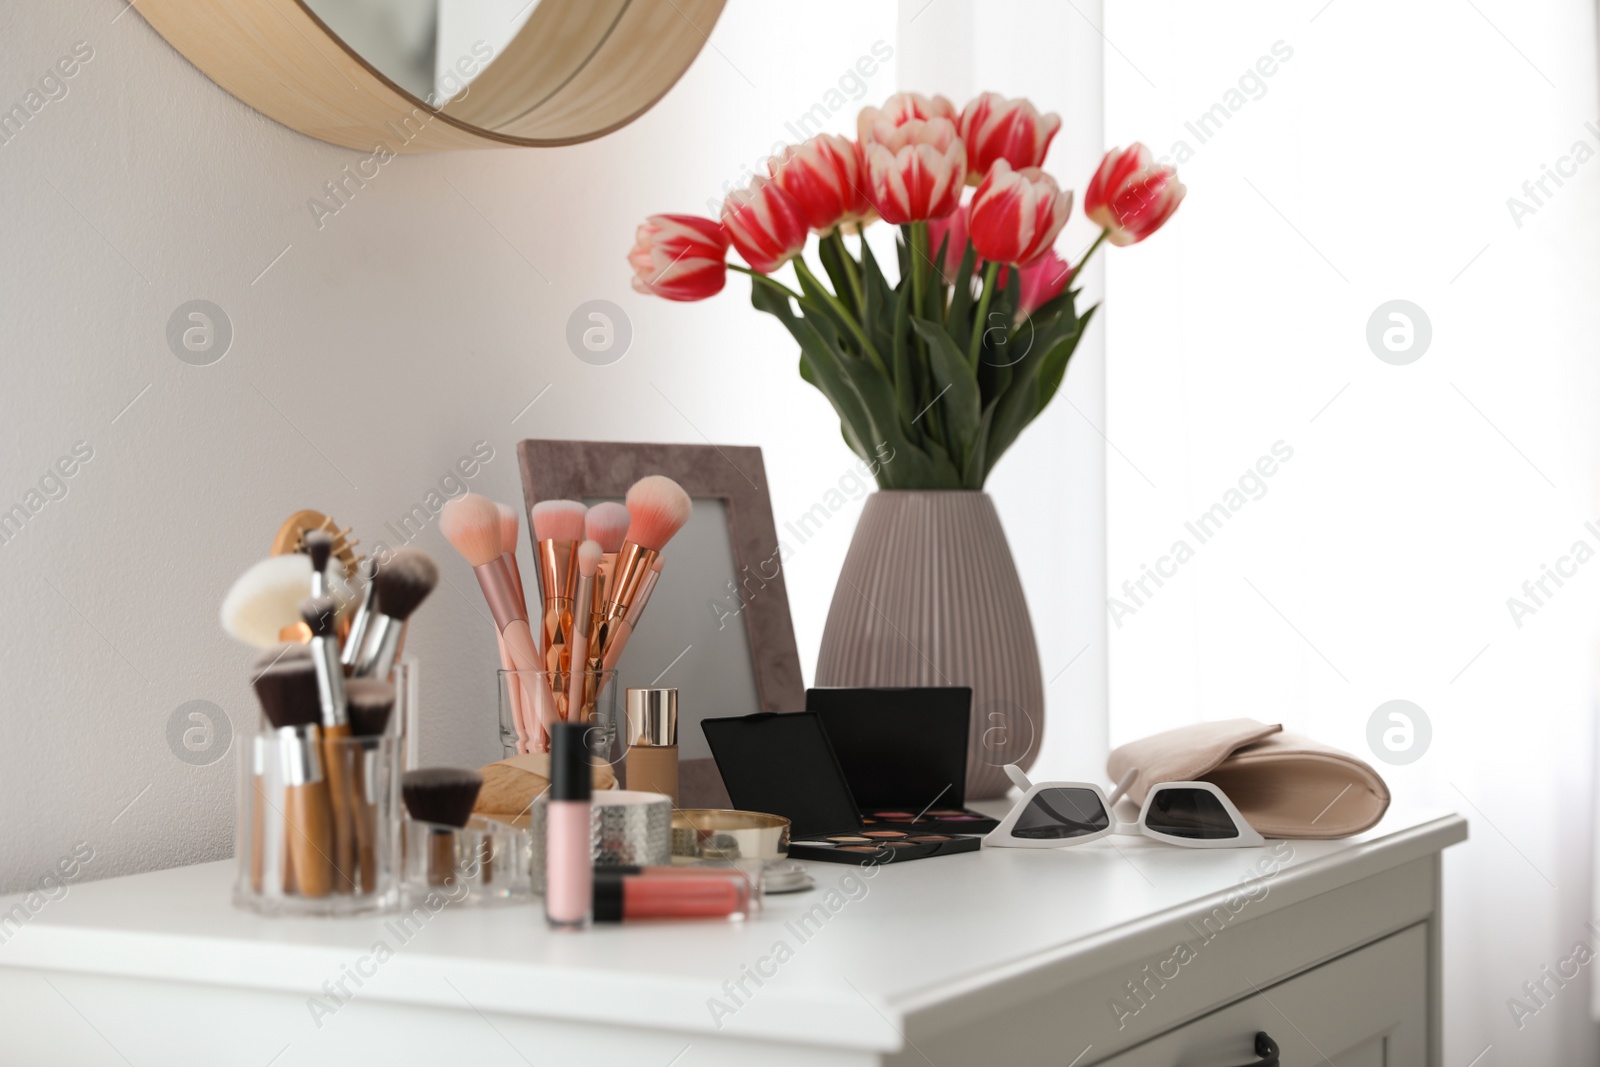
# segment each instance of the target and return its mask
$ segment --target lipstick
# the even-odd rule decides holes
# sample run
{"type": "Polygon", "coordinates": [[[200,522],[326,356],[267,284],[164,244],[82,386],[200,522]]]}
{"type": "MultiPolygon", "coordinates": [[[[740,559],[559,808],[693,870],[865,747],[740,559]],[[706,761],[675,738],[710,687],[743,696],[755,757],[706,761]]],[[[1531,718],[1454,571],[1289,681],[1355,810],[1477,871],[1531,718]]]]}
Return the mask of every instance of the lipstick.
{"type": "Polygon", "coordinates": [[[620,874],[605,871],[595,873],[592,894],[594,922],[615,922],[649,919],[742,919],[750,913],[750,885],[742,879],[714,873],[702,875],[678,874],[620,874]]]}

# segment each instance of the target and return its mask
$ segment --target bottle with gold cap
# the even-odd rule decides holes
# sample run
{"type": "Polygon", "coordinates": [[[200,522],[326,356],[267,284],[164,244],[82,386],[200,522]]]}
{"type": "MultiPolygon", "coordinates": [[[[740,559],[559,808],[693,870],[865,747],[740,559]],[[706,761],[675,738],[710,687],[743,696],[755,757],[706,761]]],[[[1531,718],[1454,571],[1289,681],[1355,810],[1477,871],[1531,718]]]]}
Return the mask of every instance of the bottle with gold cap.
{"type": "Polygon", "coordinates": [[[654,792],[667,795],[677,807],[678,794],[677,690],[672,688],[629,688],[626,692],[626,712],[629,746],[626,758],[626,782],[629,790],[654,792]]]}

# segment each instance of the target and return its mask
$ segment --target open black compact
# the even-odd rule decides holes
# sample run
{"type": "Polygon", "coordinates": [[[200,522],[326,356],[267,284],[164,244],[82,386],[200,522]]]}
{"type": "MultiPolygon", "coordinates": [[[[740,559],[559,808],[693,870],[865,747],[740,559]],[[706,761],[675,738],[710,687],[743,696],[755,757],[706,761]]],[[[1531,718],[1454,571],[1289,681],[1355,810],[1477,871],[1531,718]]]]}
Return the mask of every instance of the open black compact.
{"type": "Polygon", "coordinates": [[[910,824],[892,826],[880,819],[863,825],[858,805],[818,712],[764,713],[740,717],[706,719],[700,723],[732,802],[739,809],[772,813],[791,820],[790,858],[857,864],[896,862],[979,850],[982,838],[965,831],[957,833],[910,824]]]}
{"type": "Polygon", "coordinates": [[[998,826],[998,819],[965,808],[965,787],[972,693],[969,687],[841,688],[807,689],[807,710],[818,712],[859,809],[864,829],[890,829],[921,833],[984,834],[998,826]]]}

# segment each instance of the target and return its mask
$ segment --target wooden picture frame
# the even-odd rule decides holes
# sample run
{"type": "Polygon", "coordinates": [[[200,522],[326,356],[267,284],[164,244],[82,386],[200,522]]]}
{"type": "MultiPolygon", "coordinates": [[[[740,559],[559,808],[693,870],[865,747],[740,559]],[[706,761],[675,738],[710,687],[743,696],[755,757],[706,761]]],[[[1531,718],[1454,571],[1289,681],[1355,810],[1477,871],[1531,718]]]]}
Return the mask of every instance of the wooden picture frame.
{"type": "MultiPolygon", "coordinates": [[[[676,480],[694,501],[718,501],[724,509],[737,591],[706,590],[706,599],[717,612],[715,592],[722,594],[723,611],[739,616],[748,647],[758,706],[741,708],[688,706],[680,699],[679,745],[686,756],[696,751],[701,741],[697,724],[704,718],[761,711],[788,712],[804,709],[805,694],[782,568],[780,548],[760,447],[745,446],[624,443],[532,439],[519,442],[517,449],[526,508],[546,499],[622,499],[630,486],[645,475],[660,474],[676,480]]],[[[727,807],[731,805],[712,759],[698,756],[680,762],[680,807],[727,807]]],[[[668,566],[634,641],[647,629],[671,627],[663,595],[672,572],[673,543],[663,553],[668,566]]],[[[647,685],[652,679],[623,677],[620,684],[647,685]]]]}

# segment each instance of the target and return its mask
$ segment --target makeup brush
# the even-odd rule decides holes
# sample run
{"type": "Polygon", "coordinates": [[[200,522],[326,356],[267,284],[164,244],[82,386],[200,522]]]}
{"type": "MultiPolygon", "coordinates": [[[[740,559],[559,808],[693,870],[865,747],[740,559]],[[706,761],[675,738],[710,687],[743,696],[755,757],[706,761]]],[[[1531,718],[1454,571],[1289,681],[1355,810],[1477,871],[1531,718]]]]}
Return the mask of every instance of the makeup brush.
{"type": "Polygon", "coordinates": [[[395,686],[377,679],[359,678],[347,682],[346,693],[352,737],[357,739],[359,748],[351,768],[351,792],[353,803],[357,869],[361,893],[368,894],[375,890],[377,878],[377,797],[372,795],[374,784],[374,768],[369,766],[376,758],[379,740],[385,734],[396,698],[395,686]]]}
{"type": "Polygon", "coordinates": [[[233,583],[225,597],[221,609],[221,620],[225,631],[238,640],[259,649],[271,648],[281,642],[280,633],[287,628],[298,628],[300,624],[299,604],[309,594],[311,586],[311,562],[308,556],[296,553],[265,558],[254,564],[233,583]]]}
{"type": "Polygon", "coordinates": [[[602,608],[601,649],[608,649],[616,640],[616,623],[625,620],[637,623],[633,611],[642,584],[663,547],[687,523],[693,504],[686,492],[673,479],[654,474],[639,480],[627,491],[626,502],[630,517],[629,530],[617,557],[606,600],[602,608]]]}
{"type": "MultiPolygon", "coordinates": [[[[512,578],[502,559],[499,512],[490,499],[471,493],[447,502],[440,514],[440,530],[473,569],[502,638],[506,659],[502,666],[513,671],[540,671],[541,665],[526,614],[511,585],[512,578]]],[[[530,744],[542,752],[547,742],[541,722],[555,717],[553,695],[541,676],[514,675],[511,680],[514,689],[530,677],[536,677],[532,688],[532,706],[523,705],[523,712],[539,721],[523,722],[530,744]]]]}
{"type": "Polygon", "coordinates": [[[377,606],[376,601],[374,581],[377,569],[377,562],[370,558],[362,562],[356,588],[366,591],[359,606],[355,609],[341,653],[341,665],[352,672],[359,658],[366,635],[377,606]]]}
{"type": "Polygon", "coordinates": [[[326,896],[332,888],[333,870],[330,857],[334,847],[329,798],[321,757],[320,728],[321,711],[316,669],[310,659],[283,661],[255,675],[252,684],[265,715],[275,730],[285,786],[282,808],[285,827],[284,891],[311,897],[326,896]]]}
{"type": "Polygon", "coordinates": [[[587,609],[592,597],[592,590],[602,554],[601,544],[594,540],[584,540],[577,550],[578,578],[575,600],[580,609],[575,612],[568,673],[567,719],[578,722],[583,718],[587,681],[590,675],[589,668],[591,612],[587,609]]]}
{"type": "Polygon", "coordinates": [[[351,748],[346,743],[351,735],[342,668],[338,661],[338,643],[336,635],[336,602],[330,597],[311,597],[301,604],[301,618],[312,633],[310,644],[311,660],[316,678],[321,719],[321,742],[334,831],[333,857],[337,892],[353,892],[357,883],[355,856],[355,793],[352,787],[351,748]]]}
{"type": "Polygon", "coordinates": [[[329,591],[326,571],[333,548],[333,538],[325,530],[309,530],[303,536],[303,543],[306,554],[310,557],[312,570],[310,591],[313,597],[327,596],[329,591]]]}
{"type": "Polygon", "coordinates": [[[585,517],[585,533],[588,539],[598,542],[604,554],[615,555],[623,544],[631,518],[626,505],[613,501],[606,501],[589,508],[585,517]]]}
{"type": "Polygon", "coordinates": [[[281,662],[293,662],[299,660],[310,661],[312,656],[310,644],[295,642],[282,642],[262,651],[252,663],[252,676],[281,662]]]}
{"type": "Polygon", "coordinates": [[[552,649],[569,643],[576,572],[575,552],[577,544],[584,539],[585,509],[581,502],[569,500],[546,500],[533,505],[530,511],[530,523],[534,533],[539,585],[543,610],[538,638],[549,669],[558,670],[561,664],[549,662],[552,649]]]}
{"type": "MultiPolygon", "coordinates": [[[[590,624],[591,642],[598,629],[600,611],[609,593],[616,556],[625,539],[630,519],[626,506],[620,502],[606,501],[590,507],[585,517],[585,533],[587,538],[601,544],[602,556],[594,584],[594,598],[588,609],[594,617],[590,624]]],[[[577,609],[583,610],[581,603],[577,609]]]]}
{"type": "Polygon", "coordinates": [[[526,601],[524,588],[520,574],[520,568],[516,558],[518,537],[520,526],[517,511],[508,505],[496,502],[496,507],[500,517],[502,552],[506,559],[506,564],[512,575],[518,595],[522,597],[525,609],[526,601]]]}
{"type": "Polygon", "coordinates": [[[652,563],[650,571],[641,583],[638,594],[628,616],[615,622],[611,631],[611,639],[602,656],[601,670],[616,670],[628,642],[645,612],[648,603],[660,579],[664,566],[664,559],[658,556],[652,563]]]}
{"type": "Polygon", "coordinates": [[[395,552],[377,571],[369,596],[376,597],[376,604],[352,672],[355,677],[370,677],[389,680],[408,618],[432,592],[438,581],[438,567],[427,554],[418,549],[404,548],[395,552]]]}
{"type": "Polygon", "coordinates": [[[482,776],[478,771],[460,768],[434,767],[406,772],[402,780],[402,796],[411,819],[430,824],[427,861],[428,885],[447,887],[452,881],[456,865],[454,835],[448,828],[460,829],[466,826],[483,782],[482,776]]]}
{"type": "MultiPolygon", "coordinates": [[[[500,515],[502,552],[506,565],[511,574],[515,589],[525,616],[527,612],[525,590],[516,558],[518,534],[520,528],[517,512],[509,506],[496,502],[496,507],[500,515]]],[[[520,686],[513,685],[509,689],[509,694],[514,706],[513,722],[521,724],[527,716],[527,710],[521,707],[523,696],[520,686]]],[[[502,664],[509,659],[502,640],[497,636],[502,664]]],[[[519,751],[525,751],[527,746],[524,742],[519,744],[519,751]]]]}

